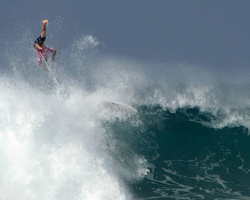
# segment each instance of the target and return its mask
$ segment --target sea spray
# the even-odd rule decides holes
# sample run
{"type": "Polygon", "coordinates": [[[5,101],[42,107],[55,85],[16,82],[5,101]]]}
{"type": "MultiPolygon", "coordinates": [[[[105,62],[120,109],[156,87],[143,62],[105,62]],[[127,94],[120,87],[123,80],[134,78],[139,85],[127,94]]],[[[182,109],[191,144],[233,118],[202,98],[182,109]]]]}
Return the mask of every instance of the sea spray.
{"type": "Polygon", "coordinates": [[[25,89],[19,90],[7,87],[1,84],[2,92],[0,108],[1,112],[1,176],[2,183],[0,188],[1,199],[106,199],[130,199],[129,194],[126,190],[123,184],[110,164],[110,158],[105,149],[105,141],[104,136],[105,132],[98,122],[97,110],[91,106],[91,95],[88,97],[83,94],[73,94],[66,100],[62,99],[60,95],[48,95],[31,88],[27,84],[25,89]]]}

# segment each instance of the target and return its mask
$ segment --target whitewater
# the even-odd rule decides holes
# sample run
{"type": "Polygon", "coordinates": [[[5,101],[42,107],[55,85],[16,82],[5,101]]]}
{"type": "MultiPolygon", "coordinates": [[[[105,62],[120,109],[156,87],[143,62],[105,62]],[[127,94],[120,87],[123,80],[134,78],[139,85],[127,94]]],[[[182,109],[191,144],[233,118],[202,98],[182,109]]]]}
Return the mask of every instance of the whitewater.
{"type": "MultiPolygon", "coordinates": [[[[238,135],[248,142],[250,111],[250,100],[249,83],[242,80],[240,76],[233,79],[224,76],[220,73],[208,71],[201,67],[182,63],[176,64],[151,63],[99,53],[98,49],[101,44],[98,39],[90,35],[81,37],[73,42],[69,52],[58,50],[57,63],[49,63],[53,72],[64,92],[53,82],[53,78],[44,72],[37,64],[35,51],[32,47],[32,35],[25,35],[15,52],[6,42],[6,59],[0,77],[0,182],[0,200],[33,199],[67,200],[72,199],[83,200],[106,199],[110,200],[137,199],[213,199],[233,198],[244,199],[250,197],[248,180],[242,183],[234,179],[235,176],[249,176],[249,160],[243,148],[231,147],[219,144],[217,150],[223,152],[217,160],[212,160],[216,154],[208,144],[206,152],[193,153],[199,151],[184,146],[196,142],[204,146],[202,137],[211,136],[211,142],[218,140],[216,132],[228,142],[227,135],[238,135]],[[118,101],[134,106],[139,112],[134,116],[104,110],[100,106],[102,101],[118,101]],[[222,163],[228,154],[234,155],[241,163],[237,166],[233,166],[228,163],[222,163]],[[228,172],[231,178],[225,181],[221,175],[220,170],[228,172]],[[197,125],[202,134],[198,134],[191,128],[197,125]],[[187,154],[181,155],[181,148],[184,148],[187,154]],[[213,175],[208,173],[217,167],[219,171],[213,171],[213,175]],[[233,132],[234,128],[240,128],[239,132],[233,132]],[[175,138],[173,133],[180,136],[175,138]],[[193,183],[190,179],[198,181],[193,183]],[[177,128],[182,126],[183,130],[177,128]],[[176,141],[181,141],[181,145],[176,141]],[[237,170],[244,174],[239,174],[237,170]]],[[[244,148],[249,147],[245,143],[244,148]]]]}

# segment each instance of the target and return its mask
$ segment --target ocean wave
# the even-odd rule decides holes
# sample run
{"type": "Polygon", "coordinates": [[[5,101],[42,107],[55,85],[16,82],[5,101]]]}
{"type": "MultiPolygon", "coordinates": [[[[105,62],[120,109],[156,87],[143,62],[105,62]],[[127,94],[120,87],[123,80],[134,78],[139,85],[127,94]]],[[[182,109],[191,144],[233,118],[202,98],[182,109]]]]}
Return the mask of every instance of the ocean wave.
{"type": "Polygon", "coordinates": [[[10,53],[6,54],[5,67],[0,77],[1,94],[0,99],[0,153],[0,199],[7,199],[149,199],[165,198],[172,199],[221,199],[225,198],[246,199],[250,197],[248,179],[250,169],[248,147],[249,114],[250,102],[249,84],[245,83],[230,82],[224,83],[225,78],[218,80],[219,75],[206,71],[201,67],[187,65],[146,63],[116,56],[99,54],[98,47],[101,43],[93,36],[82,37],[74,41],[70,48],[72,52],[59,51],[56,63],[49,63],[61,87],[59,89],[51,77],[39,68],[35,60],[35,52],[30,49],[31,35],[26,34],[13,51],[13,45],[5,47],[10,53]],[[132,115],[124,115],[118,111],[102,111],[99,106],[102,101],[115,101],[127,104],[136,108],[138,112],[132,115]],[[66,90],[67,96],[61,95],[60,90],[66,90]]]}

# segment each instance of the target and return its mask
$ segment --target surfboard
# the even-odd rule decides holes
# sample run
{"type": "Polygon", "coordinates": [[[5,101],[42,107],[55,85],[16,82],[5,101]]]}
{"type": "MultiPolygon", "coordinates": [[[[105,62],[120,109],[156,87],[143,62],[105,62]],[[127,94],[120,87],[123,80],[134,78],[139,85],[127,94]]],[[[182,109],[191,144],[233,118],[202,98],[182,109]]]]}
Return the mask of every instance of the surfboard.
{"type": "Polygon", "coordinates": [[[112,101],[106,101],[102,102],[103,107],[107,109],[109,109],[113,111],[118,111],[124,113],[132,114],[136,114],[137,112],[137,110],[131,106],[128,105],[123,103],[112,101]]]}

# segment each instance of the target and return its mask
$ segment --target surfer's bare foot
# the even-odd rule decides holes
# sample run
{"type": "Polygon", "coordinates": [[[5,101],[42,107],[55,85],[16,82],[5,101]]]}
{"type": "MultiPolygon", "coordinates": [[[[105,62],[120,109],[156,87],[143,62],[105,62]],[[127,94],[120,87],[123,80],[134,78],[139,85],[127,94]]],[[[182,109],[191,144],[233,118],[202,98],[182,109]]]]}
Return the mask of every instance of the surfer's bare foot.
{"type": "Polygon", "coordinates": [[[48,22],[48,20],[43,20],[43,24],[49,23],[48,22]]]}

